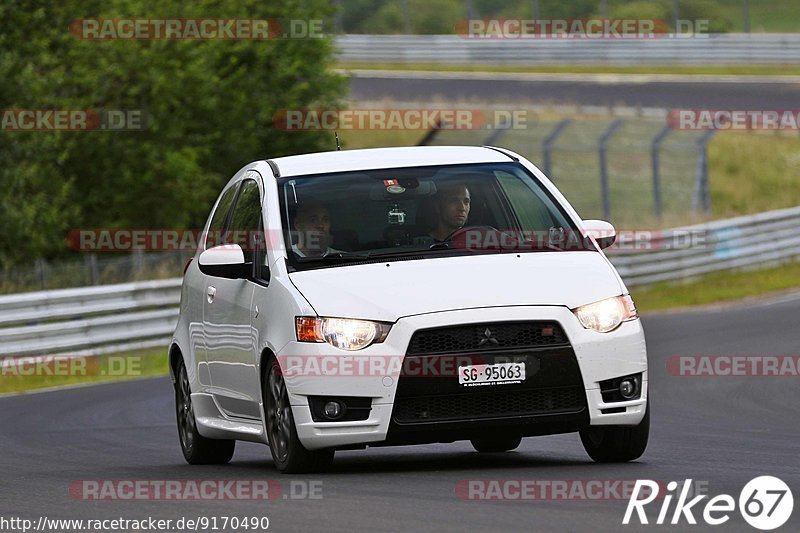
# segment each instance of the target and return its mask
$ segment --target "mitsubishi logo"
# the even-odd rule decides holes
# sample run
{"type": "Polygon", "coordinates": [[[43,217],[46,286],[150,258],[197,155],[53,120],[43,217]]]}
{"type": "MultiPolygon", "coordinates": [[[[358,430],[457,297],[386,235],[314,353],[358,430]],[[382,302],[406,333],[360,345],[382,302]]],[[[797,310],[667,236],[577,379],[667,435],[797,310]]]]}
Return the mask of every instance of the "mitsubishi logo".
{"type": "Polygon", "coordinates": [[[490,342],[494,344],[499,344],[498,340],[492,336],[492,333],[487,327],[483,334],[485,336],[480,341],[478,345],[478,346],[482,346],[488,342],[490,342]]]}

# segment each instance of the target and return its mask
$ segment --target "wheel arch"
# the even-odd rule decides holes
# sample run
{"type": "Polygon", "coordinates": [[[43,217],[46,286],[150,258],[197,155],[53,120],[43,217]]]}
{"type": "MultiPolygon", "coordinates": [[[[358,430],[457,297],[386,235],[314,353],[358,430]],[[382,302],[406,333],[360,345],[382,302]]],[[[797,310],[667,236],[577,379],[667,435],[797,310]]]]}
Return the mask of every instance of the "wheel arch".
{"type": "Polygon", "coordinates": [[[259,374],[259,382],[261,387],[262,395],[264,390],[264,372],[265,366],[269,360],[276,357],[275,353],[272,349],[268,347],[264,347],[260,353],[258,370],[259,374]]]}
{"type": "Polygon", "coordinates": [[[182,352],[177,342],[173,342],[169,348],[168,357],[168,362],[171,379],[175,383],[177,379],[178,366],[180,362],[183,358],[182,352]]]}

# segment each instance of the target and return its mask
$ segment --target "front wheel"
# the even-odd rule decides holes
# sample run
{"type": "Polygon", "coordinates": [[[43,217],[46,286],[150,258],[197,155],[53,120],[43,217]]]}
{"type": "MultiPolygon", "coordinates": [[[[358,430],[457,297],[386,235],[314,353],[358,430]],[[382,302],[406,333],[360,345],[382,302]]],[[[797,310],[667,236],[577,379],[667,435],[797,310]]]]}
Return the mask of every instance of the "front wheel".
{"type": "Polygon", "coordinates": [[[204,437],[198,432],[193,408],[189,381],[185,363],[181,360],[175,385],[177,424],[181,447],[185,460],[190,464],[226,464],[231,460],[235,449],[235,440],[223,440],[211,439],[204,437]]]}
{"type": "Polygon", "coordinates": [[[591,427],[580,430],[581,441],[588,455],[596,462],[626,462],[638,459],[644,452],[648,444],[650,421],[650,404],[648,400],[644,418],[637,426],[625,426],[591,427]]]}
{"type": "Polygon", "coordinates": [[[298,438],[284,378],[277,360],[272,359],[265,369],[264,390],[264,404],[266,419],[266,430],[271,453],[274,463],[279,471],[286,474],[305,473],[325,470],[331,465],[334,457],[335,449],[308,450],[304,447],[298,438]]]}

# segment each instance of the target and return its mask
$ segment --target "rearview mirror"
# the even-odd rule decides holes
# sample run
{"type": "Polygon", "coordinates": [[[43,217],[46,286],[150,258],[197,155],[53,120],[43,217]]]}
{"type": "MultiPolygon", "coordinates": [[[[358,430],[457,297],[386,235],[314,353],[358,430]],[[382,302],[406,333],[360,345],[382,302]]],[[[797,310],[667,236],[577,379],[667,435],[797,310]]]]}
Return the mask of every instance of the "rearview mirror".
{"type": "Polygon", "coordinates": [[[199,268],[205,275],[231,279],[245,279],[251,277],[253,264],[245,261],[244,256],[241,246],[237,244],[224,244],[208,249],[201,253],[198,259],[199,268]]]}
{"type": "Polygon", "coordinates": [[[607,248],[614,244],[616,237],[616,232],[614,226],[608,222],[601,220],[584,220],[583,225],[584,231],[586,235],[593,238],[601,249],[607,248]]]}

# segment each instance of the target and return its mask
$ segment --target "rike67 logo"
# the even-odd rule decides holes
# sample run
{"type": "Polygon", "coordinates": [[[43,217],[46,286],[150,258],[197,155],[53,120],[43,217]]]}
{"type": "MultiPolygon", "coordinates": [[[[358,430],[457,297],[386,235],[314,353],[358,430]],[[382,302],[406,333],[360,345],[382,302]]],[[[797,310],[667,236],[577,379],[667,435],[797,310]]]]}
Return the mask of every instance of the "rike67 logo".
{"type": "MultiPolygon", "coordinates": [[[[687,479],[680,488],[678,482],[672,481],[666,485],[666,494],[659,494],[661,485],[653,480],[637,480],[626,509],[622,523],[627,526],[633,519],[644,525],[649,524],[653,517],[648,517],[645,507],[659,498],[662,504],[654,523],[660,525],[667,524],[697,524],[696,512],[706,524],[715,526],[725,524],[737,507],[737,503],[733,496],[726,494],[717,495],[702,504],[700,503],[709,496],[704,494],[689,499],[693,480],[687,479]],[[676,500],[674,507],[672,501],[676,500]]],[[[760,476],[749,481],[740,492],[738,499],[738,510],[746,522],[753,527],[762,530],[773,530],[785,524],[792,514],[793,506],[793,495],[788,485],[778,478],[771,476],[760,476]]]]}

